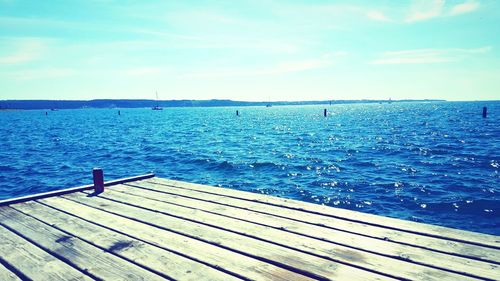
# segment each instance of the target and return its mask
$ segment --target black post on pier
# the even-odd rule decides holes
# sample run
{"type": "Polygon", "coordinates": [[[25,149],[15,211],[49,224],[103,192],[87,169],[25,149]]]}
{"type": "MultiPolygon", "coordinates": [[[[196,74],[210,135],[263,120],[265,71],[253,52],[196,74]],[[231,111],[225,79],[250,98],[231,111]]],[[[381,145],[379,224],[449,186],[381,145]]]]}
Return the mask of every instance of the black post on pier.
{"type": "Polygon", "coordinates": [[[104,183],[103,170],[100,168],[95,168],[94,167],[93,172],[94,191],[97,194],[104,192],[104,183]]]}
{"type": "Polygon", "coordinates": [[[327,109],[324,109],[324,117],[327,117],[327,109]]]}
{"type": "Polygon", "coordinates": [[[485,118],[487,117],[487,107],[483,107],[482,117],[485,118]]]}

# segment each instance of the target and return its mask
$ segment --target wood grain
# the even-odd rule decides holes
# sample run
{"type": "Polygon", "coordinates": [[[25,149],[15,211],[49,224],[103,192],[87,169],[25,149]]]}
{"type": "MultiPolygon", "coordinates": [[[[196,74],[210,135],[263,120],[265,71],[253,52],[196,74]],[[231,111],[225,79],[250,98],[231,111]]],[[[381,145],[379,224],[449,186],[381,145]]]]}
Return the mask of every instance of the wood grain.
{"type": "MultiPolygon", "coordinates": [[[[237,232],[242,232],[308,251],[334,258],[335,249],[339,252],[348,250],[361,255],[372,264],[364,265],[356,260],[352,261],[344,258],[345,262],[353,262],[357,265],[379,270],[389,274],[400,274],[404,271],[415,274],[421,270],[431,275],[433,270],[412,263],[414,262],[447,271],[494,279],[497,275],[493,269],[498,269],[498,265],[431,251],[372,238],[316,226],[255,212],[174,195],[174,193],[166,194],[139,188],[131,188],[130,186],[118,185],[102,196],[124,201],[133,201],[145,207],[185,217],[221,227],[225,227],[237,232]],[[383,256],[398,259],[394,262],[369,253],[377,253],[383,256]],[[112,192],[118,192],[137,197],[136,199],[116,195],[112,192]],[[191,209],[204,211],[193,218],[191,209]],[[333,247],[329,242],[338,245],[344,245],[347,247],[333,247]],[[140,198],[146,198],[151,201],[145,201],[140,198]],[[404,264],[400,260],[410,262],[404,264]],[[373,264],[378,260],[381,264],[373,264]],[[388,271],[382,271],[385,267],[388,271]]],[[[457,278],[461,276],[451,274],[451,278],[457,278]]],[[[408,274],[407,278],[415,277],[408,274]]]]}
{"type": "MultiPolygon", "coordinates": [[[[132,261],[161,274],[168,278],[179,280],[199,280],[205,278],[212,280],[240,280],[237,278],[195,261],[165,250],[132,237],[100,226],[67,213],[36,202],[28,202],[24,204],[19,204],[12,207],[22,212],[28,214],[91,244],[111,252],[128,260],[132,261]]],[[[78,214],[85,211],[83,208],[74,214],[78,214]]],[[[66,201],[63,198],[58,200],[66,201]]]]}
{"type": "MultiPolygon", "coordinates": [[[[42,247],[46,251],[81,271],[87,273],[96,278],[111,280],[164,280],[159,276],[134,265],[108,252],[106,252],[87,243],[78,238],[51,227],[35,219],[25,215],[9,207],[4,207],[0,209],[0,220],[4,226],[14,230],[22,235],[32,243],[36,243],[37,246],[42,247]]],[[[24,263],[20,261],[15,265],[24,263]]]]}
{"type": "MultiPolygon", "coordinates": [[[[1,258],[18,271],[22,272],[26,277],[36,280],[92,280],[91,278],[53,256],[4,227],[0,225],[0,248],[1,258]]],[[[0,269],[3,273],[0,276],[0,280],[9,280],[8,278],[16,281],[16,277],[0,269]]],[[[0,220],[3,224],[3,215],[0,220]]]]}

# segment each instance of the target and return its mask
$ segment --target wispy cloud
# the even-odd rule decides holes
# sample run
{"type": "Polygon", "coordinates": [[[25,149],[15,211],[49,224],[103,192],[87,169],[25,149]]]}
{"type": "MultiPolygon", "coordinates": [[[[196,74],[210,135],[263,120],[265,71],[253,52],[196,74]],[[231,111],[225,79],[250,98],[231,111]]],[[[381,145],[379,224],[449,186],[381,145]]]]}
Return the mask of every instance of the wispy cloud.
{"type": "Polygon", "coordinates": [[[414,1],[407,16],[405,21],[410,23],[420,21],[426,20],[440,16],[442,12],[445,2],[444,0],[417,0],[419,1],[414,1]]]}
{"type": "Polygon", "coordinates": [[[71,76],[77,73],[74,69],[66,68],[39,68],[41,69],[19,70],[21,71],[10,72],[9,75],[12,79],[19,80],[32,80],[41,79],[58,78],[71,76]]]}
{"type": "Polygon", "coordinates": [[[345,57],[345,56],[349,55],[349,52],[345,51],[336,51],[334,52],[330,52],[323,54],[321,58],[324,59],[329,59],[333,57],[337,57],[337,58],[341,57],[345,57]]]}
{"type": "Polygon", "coordinates": [[[478,9],[480,5],[477,1],[473,0],[469,0],[465,2],[451,6],[451,8],[445,6],[446,3],[445,0],[417,0],[412,3],[409,13],[406,17],[405,22],[410,23],[421,21],[428,20],[439,17],[444,17],[455,16],[467,13],[472,12],[478,9]]]}
{"type": "Polygon", "coordinates": [[[429,64],[450,62],[462,60],[462,59],[473,54],[482,54],[491,51],[492,47],[490,46],[486,46],[484,47],[468,49],[459,48],[437,49],[419,49],[415,50],[393,51],[383,53],[379,58],[371,62],[371,64],[429,64]]]}
{"type": "Polygon", "coordinates": [[[266,68],[248,69],[226,69],[204,72],[199,72],[183,75],[183,77],[196,78],[207,78],[230,77],[260,76],[265,75],[274,75],[287,73],[300,72],[318,69],[323,68],[329,66],[332,62],[329,58],[329,56],[318,59],[310,59],[295,61],[288,61],[280,63],[270,66],[266,68]]]}
{"type": "Polygon", "coordinates": [[[377,21],[388,22],[393,21],[385,15],[385,14],[380,11],[376,10],[371,10],[366,13],[366,14],[368,18],[377,21]]]}
{"type": "Polygon", "coordinates": [[[473,1],[469,1],[461,4],[458,4],[452,7],[450,11],[450,15],[458,15],[468,13],[477,10],[479,7],[480,6],[478,2],[473,1]]]}
{"type": "Polygon", "coordinates": [[[127,76],[147,76],[160,74],[162,72],[162,68],[154,67],[140,67],[136,68],[132,68],[124,70],[121,73],[127,76]]]}
{"type": "Polygon", "coordinates": [[[166,38],[164,37],[180,40],[198,41],[202,40],[202,37],[198,36],[188,35],[170,32],[158,31],[159,30],[140,28],[131,28],[126,30],[130,31],[128,32],[133,32],[133,33],[149,35],[166,38]]]}
{"type": "Polygon", "coordinates": [[[46,44],[45,40],[39,39],[32,38],[28,39],[15,39],[12,44],[14,50],[9,54],[2,56],[0,53],[0,64],[17,64],[29,62],[40,58],[43,52],[46,48],[46,44]]]}

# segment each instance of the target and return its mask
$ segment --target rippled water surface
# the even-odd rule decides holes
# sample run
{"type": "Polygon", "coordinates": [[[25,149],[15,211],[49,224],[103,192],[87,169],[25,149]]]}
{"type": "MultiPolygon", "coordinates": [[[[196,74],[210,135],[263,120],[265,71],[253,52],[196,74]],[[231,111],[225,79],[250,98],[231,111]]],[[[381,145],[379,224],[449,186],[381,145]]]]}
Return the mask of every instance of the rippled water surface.
{"type": "Polygon", "coordinates": [[[121,109],[121,116],[117,115],[118,109],[92,109],[49,111],[47,117],[44,111],[0,111],[0,199],[71,187],[91,183],[91,169],[98,165],[105,170],[106,179],[120,178],[153,171],[162,177],[262,193],[355,210],[452,227],[500,235],[500,102],[440,103],[409,103],[342,105],[327,106],[330,116],[323,118],[323,106],[218,108],[167,108],[160,112],[147,109],[121,109]],[[482,105],[488,105],[489,118],[481,118],[482,105]],[[237,108],[241,116],[234,116],[237,108]]]}

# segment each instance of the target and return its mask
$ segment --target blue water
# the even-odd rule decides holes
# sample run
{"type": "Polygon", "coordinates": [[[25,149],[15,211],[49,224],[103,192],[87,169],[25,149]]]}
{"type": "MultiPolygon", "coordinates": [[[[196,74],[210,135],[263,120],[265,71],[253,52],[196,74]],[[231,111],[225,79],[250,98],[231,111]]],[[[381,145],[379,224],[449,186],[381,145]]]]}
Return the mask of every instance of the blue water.
{"type": "Polygon", "coordinates": [[[92,109],[49,111],[46,117],[44,111],[0,111],[0,199],[48,191],[91,183],[91,169],[97,166],[104,168],[106,180],[141,174],[151,171],[162,177],[262,193],[399,218],[500,235],[500,102],[440,102],[436,103],[407,103],[340,105],[327,106],[330,115],[327,119],[322,116],[325,106],[220,108],[167,108],[161,112],[148,109],[121,109],[121,117],[117,113],[118,109],[92,109]],[[481,118],[483,104],[489,107],[489,118],[481,118]],[[234,116],[237,108],[241,117],[234,116]]]}

